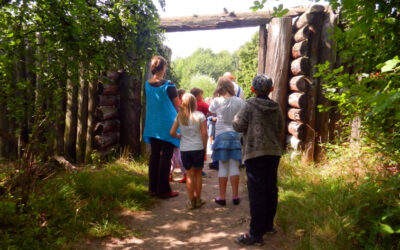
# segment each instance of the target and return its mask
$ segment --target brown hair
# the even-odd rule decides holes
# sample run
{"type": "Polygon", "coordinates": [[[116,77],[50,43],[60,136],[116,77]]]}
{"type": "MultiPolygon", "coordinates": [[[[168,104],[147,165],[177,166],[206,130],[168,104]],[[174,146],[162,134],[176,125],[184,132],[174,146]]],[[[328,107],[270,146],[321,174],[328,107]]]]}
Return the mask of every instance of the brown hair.
{"type": "Polygon", "coordinates": [[[153,75],[160,71],[164,69],[165,66],[167,66],[167,62],[165,58],[161,56],[154,56],[151,61],[151,72],[153,75]]]}
{"type": "Polygon", "coordinates": [[[190,93],[196,97],[200,94],[204,93],[203,92],[203,90],[199,88],[195,87],[191,89],[190,92],[190,93]]]}
{"type": "Polygon", "coordinates": [[[182,98],[182,105],[178,113],[177,118],[177,119],[181,124],[186,126],[189,125],[189,121],[192,115],[196,110],[197,106],[197,102],[195,96],[189,93],[185,93],[182,98]]]}
{"type": "Polygon", "coordinates": [[[234,86],[231,80],[227,77],[221,77],[218,79],[218,83],[215,91],[214,92],[214,96],[221,96],[226,94],[227,93],[228,93],[233,96],[235,96],[234,86]]]}
{"type": "Polygon", "coordinates": [[[179,99],[182,99],[182,97],[186,92],[186,90],[184,89],[180,89],[177,91],[179,99]]]}

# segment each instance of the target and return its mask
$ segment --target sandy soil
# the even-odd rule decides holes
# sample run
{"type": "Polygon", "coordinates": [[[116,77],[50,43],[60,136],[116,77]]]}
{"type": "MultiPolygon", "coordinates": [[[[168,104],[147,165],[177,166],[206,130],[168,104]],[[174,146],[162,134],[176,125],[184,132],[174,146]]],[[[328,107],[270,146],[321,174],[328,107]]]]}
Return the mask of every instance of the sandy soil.
{"type": "MultiPolygon", "coordinates": [[[[174,191],[179,191],[180,195],[174,198],[163,200],[158,200],[150,210],[141,212],[123,211],[120,215],[122,221],[130,227],[136,237],[126,238],[109,238],[101,240],[89,240],[81,244],[79,248],[84,249],[289,249],[287,241],[278,226],[278,233],[272,236],[265,236],[265,245],[261,247],[245,247],[235,244],[234,239],[243,233],[247,233],[250,219],[248,199],[245,183],[245,170],[241,169],[240,192],[241,203],[235,207],[231,200],[231,188],[228,182],[227,203],[226,207],[222,207],[214,203],[213,199],[218,196],[218,184],[217,171],[209,169],[207,160],[204,170],[207,174],[203,179],[203,185],[202,198],[207,202],[202,208],[191,210],[186,209],[185,205],[187,200],[187,196],[185,192],[185,185],[177,182],[171,182],[171,186],[174,191]]],[[[176,173],[174,179],[180,179],[180,174],[176,173]]]]}

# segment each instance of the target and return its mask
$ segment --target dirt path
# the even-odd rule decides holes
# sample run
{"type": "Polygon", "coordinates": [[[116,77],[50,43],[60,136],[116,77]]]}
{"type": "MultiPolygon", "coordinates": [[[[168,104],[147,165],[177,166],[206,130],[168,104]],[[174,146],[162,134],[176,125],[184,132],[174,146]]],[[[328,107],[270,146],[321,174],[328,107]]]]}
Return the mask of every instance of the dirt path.
{"type": "Polygon", "coordinates": [[[149,211],[137,212],[123,212],[120,217],[133,231],[136,237],[122,239],[118,238],[110,238],[102,241],[94,242],[88,242],[82,245],[82,248],[89,249],[286,249],[284,241],[279,229],[277,234],[264,238],[266,244],[262,247],[243,247],[236,244],[234,240],[237,236],[248,231],[249,221],[249,209],[247,193],[245,185],[245,170],[241,169],[241,176],[239,192],[241,199],[241,203],[237,206],[233,205],[231,199],[231,190],[230,183],[228,183],[227,198],[227,203],[226,207],[222,207],[214,203],[213,200],[218,194],[218,184],[217,171],[209,169],[207,160],[204,170],[207,174],[203,179],[203,187],[202,196],[206,203],[202,208],[193,210],[188,210],[185,206],[187,199],[185,191],[185,185],[177,182],[171,182],[172,189],[180,192],[179,196],[171,199],[163,200],[158,200],[149,211]]]}

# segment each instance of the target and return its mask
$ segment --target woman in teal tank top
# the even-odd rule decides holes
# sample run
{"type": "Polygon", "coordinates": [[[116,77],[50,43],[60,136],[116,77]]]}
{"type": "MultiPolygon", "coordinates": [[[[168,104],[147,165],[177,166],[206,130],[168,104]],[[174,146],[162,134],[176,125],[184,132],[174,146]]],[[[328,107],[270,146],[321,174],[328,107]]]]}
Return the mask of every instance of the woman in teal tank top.
{"type": "Polygon", "coordinates": [[[149,192],[153,195],[163,198],[171,198],[177,196],[179,192],[173,192],[169,184],[169,175],[173,151],[174,147],[179,147],[179,140],[172,137],[169,133],[171,127],[177,114],[179,106],[179,101],[175,85],[170,82],[163,79],[167,69],[167,62],[162,56],[153,56],[151,63],[151,71],[153,75],[145,84],[146,104],[146,112],[145,127],[143,136],[143,140],[151,145],[151,153],[149,163],[149,192]]]}

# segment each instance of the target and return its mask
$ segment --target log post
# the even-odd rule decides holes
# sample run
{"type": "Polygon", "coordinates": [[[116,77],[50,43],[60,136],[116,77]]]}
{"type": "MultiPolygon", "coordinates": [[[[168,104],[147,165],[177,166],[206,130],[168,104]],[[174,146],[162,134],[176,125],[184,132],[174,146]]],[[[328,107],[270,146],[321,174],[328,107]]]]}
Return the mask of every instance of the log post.
{"type": "Polygon", "coordinates": [[[77,102],[78,94],[77,73],[75,69],[73,69],[71,65],[68,65],[67,72],[67,89],[66,93],[67,97],[66,110],[65,119],[64,142],[64,154],[67,159],[71,160],[75,160],[76,142],[77,118],[77,102]]]}
{"type": "Polygon", "coordinates": [[[293,92],[293,93],[289,95],[288,100],[290,106],[297,108],[304,109],[306,108],[308,104],[307,95],[306,95],[303,93],[297,92],[293,92]]]}
{"type": "Polygon", "coordinates": [[[120,121],[117,119],[113,119],[111,120],[107,120],[97,123],[94,129],[94,134],[96,135],[105,133],[113,131],[119,131],[120,129],[120,121]]]}
{"type": "MultiPolygon", "coordinates": [[[[287,93],[289,66],[290,51],[292,32],[292,18],[288,17],[282,18],[273,18],[269,24],[268,39],[265,67],[265,73],[272,78],[274,85],[274,91],[270,93],[270,98],[279,104],[283,114],[286,114],[287,98],[287,93]]],[[[284,133],[282,133],[281,140],[282,144],[284,144],[284,133]]]]}
{"type": "Polygon", "coordinates": [[[308,58],[304,57],[301,57],[296,59],[291,62],[291,71],[293,75],[309,75],[310,69],[310,62],[308,58]]]}
{"type": "Polygon", "coordinates": [[[126,72],[122,72],[120,79],[119,84],[121,88],[121,103],[120,107],[121,111],[120,119],[121,123],[120,129],[121,133],[121,138],[120,143],[123,150],[136,155],[140,155],[140,144],[141,128],[140,124],[141,110],[141,88],[142,84],[141,77],[141,72],[137,71],[132,75],[130,75],[126,72]]]}
{"type": "Polygon", "coordinates": [[[112,132],[108,133],[100,135],[96,135],[94,138],[94,142],[97,147],[97,148],[101,150],[111,146],[119,142],[120,138],[120,133],[118,132],[112,132]]]}
{"type": "Polygon", "coordinates": [[[119,117],[119,113],[117,108],[114,106],[102,106],[96,108],[95,115],[96,116],[98,120],[102,121],[119,117]]]}
{"type": "Polygon", "coordinates": [[[88,113],[87,126],[86,141],[85,156],[85,160],[84,158],[85,163],[90,163],[91,161],[91,156],[93,149],[93,143],[95,120],[95,110],[96,102],[95,104],[96,85],[94,81],[93,80],[89,82],[88,97],[88,113]]]}
{"type": "Polygon", "coordinates": [[[300,76],[295,76],[291,78],[289,82],[290,88],[290,90],[300,92],[306,92],[308,89],[310,84],[310,80],[303,75],[298,75],[300,76]]]}
{"type": "Polygon", "coordinates": [[[305,26],[301,28],[295,33],[294,37],[294,41],[297,43],[305,40],[309,38],[310,34],[310,30],[307,24],[306,26],[305,26]]]}
{"type": "MultiPolygon", "coordinates": [[[[328,9],[324,16],[323,25],[321,33],[320,50],[320,55],[319,62],[324,63],[329,61],[332,68],[335,63],[336,59],[333,51],[334,49],[334,42],[331,36],[335,26],[337,22],[337,14],[334,14],[332,10],[328,9]]],[[[329,111],[323,111],[318,113],[316,117],[316,130],[318,135],[316,144],[317,146],[315,154],[315,159],[318,160],[321,158],[322,149],[319,145],[319,143],[324,143],[328,142],[329,130],[329,111]]],[[[321,83],[317,90],[317,105],[322,105],[320,106],[327,107],[332,104],[324,97],[324,91],[321,83]]]]}
{"type": "Polygon", "coordinates": [[[265,65],[267,45],[267,38],[268,34],[267,33],[266,26],[265,24],[259,26],[259,38],[258,57],[258,74],[263,74],[265,71],[265,65]]]}
{"type": "Polygon", "coordinates": [[[310,78],[311,82],[310,87],[307,92],[308,102],[306,111],[307,119],[306,126],[307,124],[307,129],[305,141],[306,151],[306,159],[309,161],[313,161],[315,156],[315,146],[317,135],[315,128],[316,106],[317,90],[319,86],[319,79],[313,78],[313,76],[316,72],[315,65],[318,64],[319,52],[319,47],[321,32],[323,18],[324,12],[314,13],[314,23],[311,30],[312,30],[310,37],[310,63],[311,67],[310,78]]]}
{"type": "Polygon", "coordinates": [[[95,102],[97,106],[115,106],[119,107],[120,103],[120,96],[118,95],[98,95],[93,98],[95,98],[95,102]]]}
{"type": "Polygon", "coordinates": [[[289,122],[287,127],[289,134],[293,135],[294,136],[298,139],[300,140],[304,140],[305,132],[306,128],[304,124],[300,122],[294,121],[290,121],[292,122],[289,122]]]}
{"type": "Polygon", "coordinates": [[[288,116],[291,120],[298,121],[299,121],[303,123],[307,120],[306,119],[305,111],[301,109],[294,108],[290,108],[288,111],[288,116]]]}
{"type": "Polygon", "coordinates": [[[86,138],[87,132],[87,126],[88,104],[88,82],[84,78],[85,71],[84,68],[83,63],[80,63],[79,75],[80,81],[79,79],[78,100],[78,104],[77,127],[76,151],[76,159],[77,163],[83,163],[85,159],[86,138]]]}
{"type": "Polygon", "coordinates": [[[118,86],[116,84],[112,84],[104,83],[99,81],[97,85],[97,89],[96,94],[101,95],[114,95],[118,94],[118,86]]]}
{"type": "Polygon", "coordinates": [[[308,46],[308,40],[305,40],[294,44],[294,46],[292,48],[292,57],[295,59],[299,57],[305,57],[307,56],[308,46]]]}

